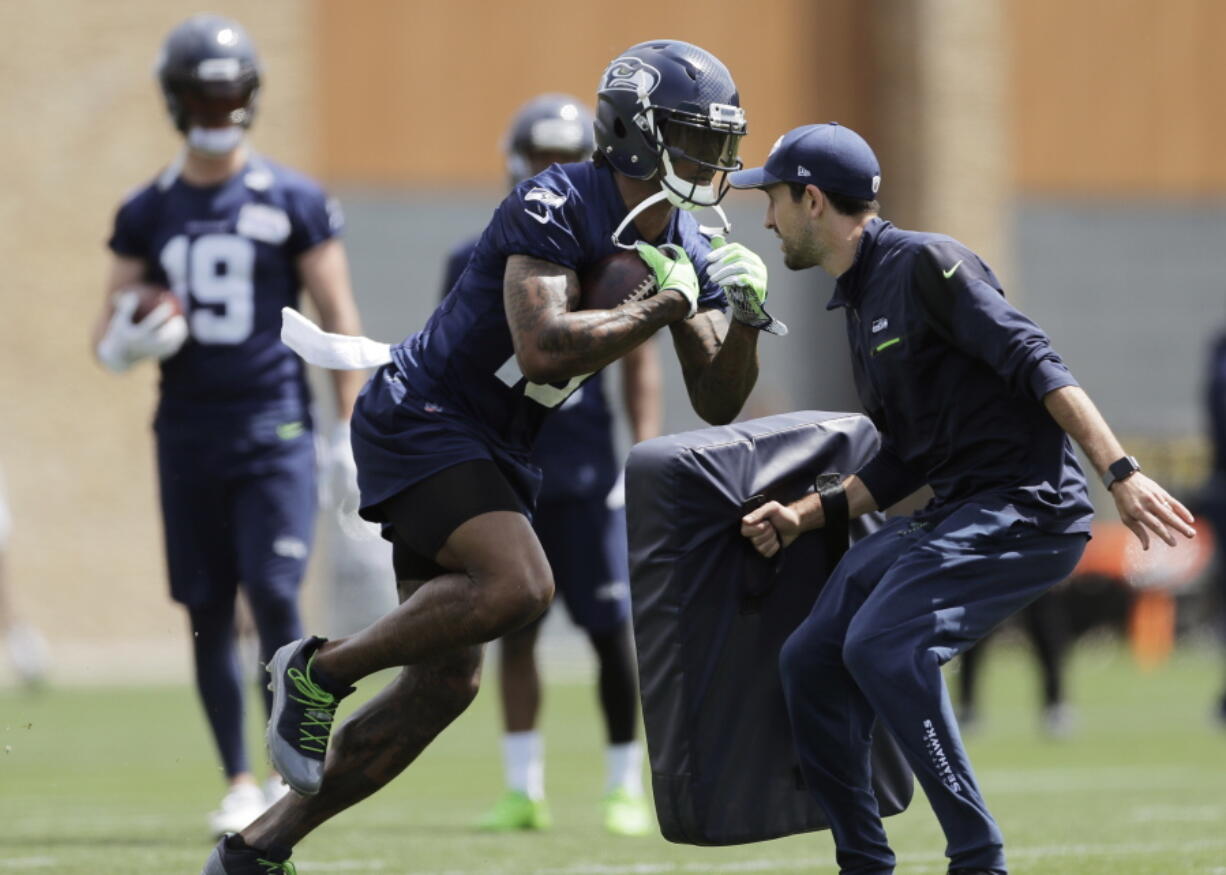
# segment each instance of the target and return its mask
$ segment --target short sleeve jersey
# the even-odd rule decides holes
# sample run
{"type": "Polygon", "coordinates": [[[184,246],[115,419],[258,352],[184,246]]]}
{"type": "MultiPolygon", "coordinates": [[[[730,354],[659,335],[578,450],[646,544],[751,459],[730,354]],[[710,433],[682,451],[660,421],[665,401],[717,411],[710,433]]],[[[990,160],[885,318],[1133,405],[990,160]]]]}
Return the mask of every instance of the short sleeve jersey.
{"type": "MultiPolygon", "coordinates": [[[[611,237],[628,212],[610,169],[584,162],[554,166],[517,186],[495,212],[452,289],[422,329],[392,349],[393,359],[409,390],[405,403],[415,405],[419,415],[435,411],[468,419],[493,445],[523,454],[531,448],[547,412],[562,405],[584,382],[584,376],[559,384],[530,384],[519,371],[503,303],[503,278],[508,257],[519,254],[544,260],[580,273],[618,250],[611,237]]],[[[670,242],[680,245],[694,263],[701,281],[699,307],[724,309],[722,290],[707,277],[703,257],[712,247],[691,214],[675,210],[665,232],[655,244],[670,242]]],[[[633,225],[623,233],[622,243],[633,242],[633,225]]]]}
{"type": "Polygon", "coordinates": [[[160,418],[256,410],[271,405],[306,410],[309,398],[301,360],[280,341],[281,308],[298,306],[301,285],[296,263],[297,256],[339,233],[343,221],[337,208],[314,181],[259,157],[253,157],[241,172],[215,187],[195,187],[184,182],[175,165],[125,200],[119,209],[108,246],[119,256],[142,259],[147,265],[146,281],[167,285],[179,298],[189,323],[189,339],[179,352],[162,363],[160,418]]]}
{"type": "MultiPolygon", "coordinates": [[[[604,499],[616,480],[618,471],[613,436],[613,418],[604,389],[603,372],[596,372],[564,401],[545,421],[533,445],[531,461],[542,470],[542,483],[538,501],[542,503],[584,499],[604,499]]],[[[442,289],[442,299],[455,287],[479,241],[475,237],[454,248],[447,259],[442,289]]]]}

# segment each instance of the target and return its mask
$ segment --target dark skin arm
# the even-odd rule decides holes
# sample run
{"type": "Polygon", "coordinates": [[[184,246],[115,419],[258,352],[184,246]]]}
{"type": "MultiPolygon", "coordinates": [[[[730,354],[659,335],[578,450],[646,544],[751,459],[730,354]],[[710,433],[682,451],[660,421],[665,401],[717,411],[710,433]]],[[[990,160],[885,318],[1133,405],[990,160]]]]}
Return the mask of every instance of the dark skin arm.
{"type": "Polygon", "coordinates": [[[731,324],[719,310],[702,308],[692,319],[675,322],[670,326],[675,347],[693,408],[708,424],[719,425],[729,423],[738,415],[755,384],[758,373],[757,340],[760,331],[737,322],[731,324]]]}
{"type": "Polygon", "coordinates": [[[531,382],[544,383],[557,382],[596,371],[622,356],[649,338],[662,326],[685,318],[689,304],[680,292],[667,290],[643,301],[630,303],[614,309],[570,312],[579,300],[579,283],[575,272],[552,263],[523,255],[513,255],[508,259],[504,276],[504,306],[520,370],[531,382]]]}

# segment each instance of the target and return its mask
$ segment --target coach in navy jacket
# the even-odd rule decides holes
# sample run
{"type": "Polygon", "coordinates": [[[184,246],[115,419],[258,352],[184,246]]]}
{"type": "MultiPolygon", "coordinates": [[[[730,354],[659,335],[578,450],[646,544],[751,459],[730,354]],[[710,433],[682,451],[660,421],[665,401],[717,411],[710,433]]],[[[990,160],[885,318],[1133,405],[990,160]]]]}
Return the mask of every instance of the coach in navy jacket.
{"type": "Polygon", "coordinates": [[[895,869],[869,778],[869,741],[876,716],[900,743],[946,835],[951,874],[1006,873],[1001,832],[985,806],[959,735],[939,667],[1072,571],[1088,538],[1092,510],[1069,436],[1076,439],[1108,486],[1124,521],[1147,547],[1150,531],[1173,546],[1176,532],[1191,538],[1191,514],[1154,482],[1140,473],[1037,325],[1009,304],[995,275],[973,252],[947,236],[900,230],[877,216],[880,169],[870,146],[849,128],[827,124],[800,127],[779,138],[764,167],[731,174],[733,187],[764,189],[770,200],[765,224],[779,235],[787,268],[821,267],[839,279],[828,307],[845,309],[856,384],[862,403],[883,436],[879,454],[840,484],[785,506],[772,501],[742,519],[742,531],[760,553],[771,557],[805,531],[890,505],[928,483],[936,497],[912,517],[899,517],[851,548],[780,655],[783,684],[806,781],[831,822],[841,872],[880,875],[895,869]]]}

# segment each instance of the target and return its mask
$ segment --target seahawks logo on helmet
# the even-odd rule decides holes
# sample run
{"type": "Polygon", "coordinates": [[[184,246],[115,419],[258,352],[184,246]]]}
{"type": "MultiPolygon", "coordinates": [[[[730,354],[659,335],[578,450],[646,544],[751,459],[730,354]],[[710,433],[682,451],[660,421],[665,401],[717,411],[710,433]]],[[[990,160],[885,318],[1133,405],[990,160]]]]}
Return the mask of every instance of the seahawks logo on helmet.
{"type": "Polygon", "coordinates": [[[661,77],[659,70],[635,57],[622,57],[613,61],[606,70],[600,90],[622,90],[644,95],[650,95],[660,83],[661,77]]]}

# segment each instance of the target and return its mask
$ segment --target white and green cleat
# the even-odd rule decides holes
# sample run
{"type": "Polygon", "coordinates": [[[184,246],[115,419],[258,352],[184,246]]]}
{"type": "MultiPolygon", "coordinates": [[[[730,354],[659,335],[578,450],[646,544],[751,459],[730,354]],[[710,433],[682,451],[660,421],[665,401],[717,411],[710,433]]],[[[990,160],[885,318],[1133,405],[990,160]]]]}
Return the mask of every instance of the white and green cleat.
{"type": "Polygon", "coordinates": [[[521,791],[508,790],[476,824],[477,829],[490,832],[537,831],[549,829],[552,825],[552,818],[545,799],[534,800],[521,791]]]}
{"type": "Polygon", "coordinates": [[[622,787],[609,793],[604,800],[604,826],[607,832],[615,835],[632,837],[645,836],[652,832],[654,823],[646,797],[641,794],[636,795],[629,792],[622,787]]]}

